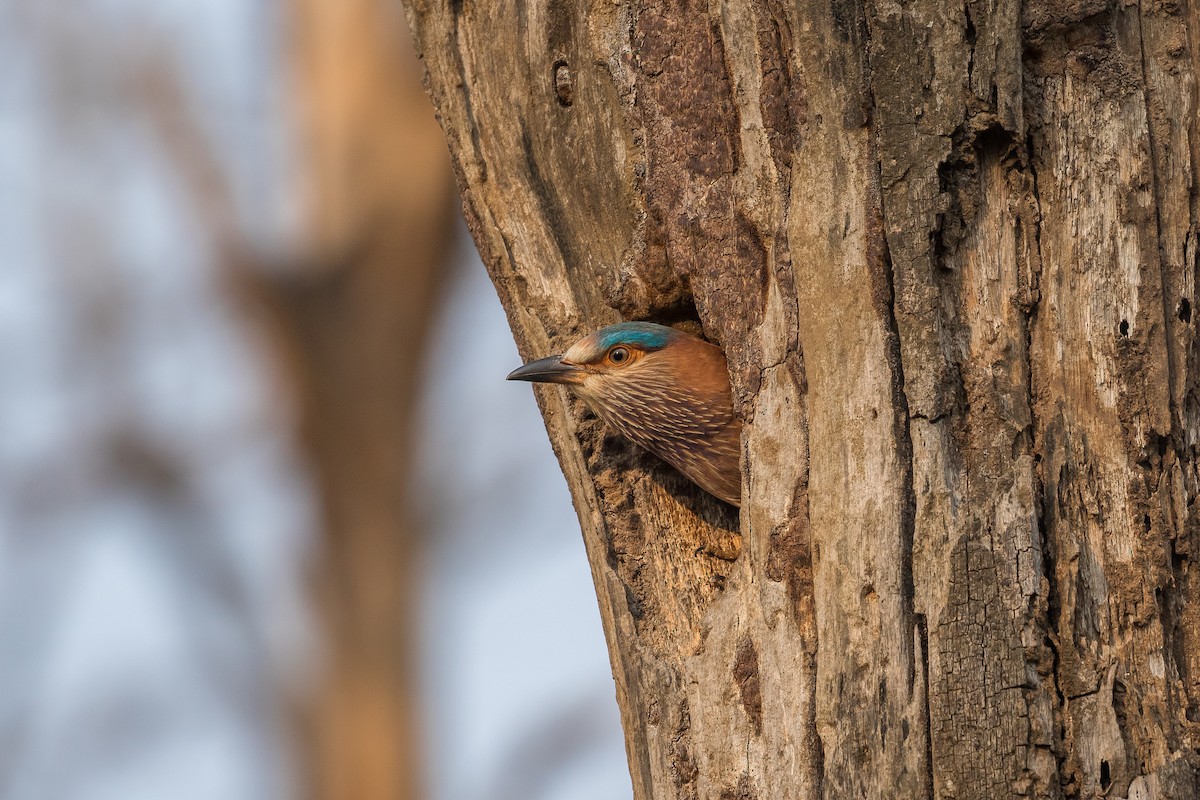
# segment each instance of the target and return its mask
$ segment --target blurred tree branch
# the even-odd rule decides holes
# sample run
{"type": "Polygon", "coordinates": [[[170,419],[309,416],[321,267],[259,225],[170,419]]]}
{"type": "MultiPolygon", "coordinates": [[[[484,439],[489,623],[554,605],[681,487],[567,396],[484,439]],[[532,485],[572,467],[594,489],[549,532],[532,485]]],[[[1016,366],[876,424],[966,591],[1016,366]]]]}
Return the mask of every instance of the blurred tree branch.
{"type": "Polygon", "coordinates": [[[274,273],[262,292],[277,318],[298,380],[303,412],[303,430],[318,473],[324,500],[326,534],[315,575],[327,650],[326,674],[309,721],[309,764],[317,798],[411,798],[419,796],[420,741],[416,703],[414,617],[418,583],[412,570],[419,541],[405,498],[422,353],[451,252],[456,197],[446,149],[421,86],[419,70],[400,9],[384,0],[296,0],[294,49],[303,170],[311,180],[304,207],[307,255],[296,269],[274,273]]]}

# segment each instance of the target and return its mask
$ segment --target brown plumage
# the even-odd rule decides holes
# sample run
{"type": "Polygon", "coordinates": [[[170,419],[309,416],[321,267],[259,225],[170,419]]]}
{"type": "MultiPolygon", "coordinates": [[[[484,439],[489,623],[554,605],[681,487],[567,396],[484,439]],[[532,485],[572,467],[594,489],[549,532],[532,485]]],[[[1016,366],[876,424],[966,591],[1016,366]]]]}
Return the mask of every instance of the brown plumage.
{"type": "Polygon", "coordinates": [[[635,443],[655,453],[709,493],[738,507],[741,495],[740,453],[741,423],[734,415],[726,360],[720,348],[677,330],[651,323],[635,322],[605,327],[576,342],[562,355],[536,360],[512,372],[507,379],[567,384],[605,423],[635,443]]]}

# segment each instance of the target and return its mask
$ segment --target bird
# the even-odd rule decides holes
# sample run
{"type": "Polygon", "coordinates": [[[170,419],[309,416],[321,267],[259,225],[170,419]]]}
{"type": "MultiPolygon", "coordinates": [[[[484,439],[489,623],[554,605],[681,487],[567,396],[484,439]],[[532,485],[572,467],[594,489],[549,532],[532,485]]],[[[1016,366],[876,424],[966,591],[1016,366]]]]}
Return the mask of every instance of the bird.
{"type": "Polygon", "coordinates": [[[576,341],[564,353],[532,361],[509,373],[507,380],[566,385],[607,425],[629,440],[660,457],[708,493],[734,506],[741,506],[740,456],[742,423],[734,413],[727,362],[721,348],[676,329],[651,322],[624,322],[604,327],[576,341]]]}

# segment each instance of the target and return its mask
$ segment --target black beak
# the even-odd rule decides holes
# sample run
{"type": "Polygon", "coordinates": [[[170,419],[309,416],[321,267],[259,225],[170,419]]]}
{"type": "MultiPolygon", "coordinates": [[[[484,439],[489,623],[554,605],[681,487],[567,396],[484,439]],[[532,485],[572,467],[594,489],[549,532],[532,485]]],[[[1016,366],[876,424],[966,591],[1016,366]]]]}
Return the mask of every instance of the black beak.
{"type": "Polygon", "coordinates": [[[513,371],[507,376],[507,380],[517,380],[534,382],[568,384],[577,382],[583,372],[582,368],[569,362],[564,362],[561,355],[557,355],[533,361],[520,367],[513,371]]]}

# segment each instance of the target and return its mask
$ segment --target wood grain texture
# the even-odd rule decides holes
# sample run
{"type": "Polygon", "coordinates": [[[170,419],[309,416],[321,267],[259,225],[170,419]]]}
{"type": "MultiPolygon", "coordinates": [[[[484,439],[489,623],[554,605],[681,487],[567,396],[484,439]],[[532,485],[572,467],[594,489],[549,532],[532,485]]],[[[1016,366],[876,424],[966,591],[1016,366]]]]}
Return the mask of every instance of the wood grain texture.
{"type": "Polygon", "coordinates": [[[428,84],[456,163],[467,217],[525,357],[546,356],[586,331],[620,318],[649,319],[701,331],[727,351],[737,411],[744,418],[744,503],[739,519],[589,418],[556,388],[538,397],[579,514],[605,622],[637,798],[821,798],[1196,797],[1200,792],[1200,587],[1192,572],[1198,428],[1194,321],[1197,213],[1195,185],[1197,11],[1180,4],[993,0],[886,2],[446,2],[410,0],[409,11],[428,84]]]}

